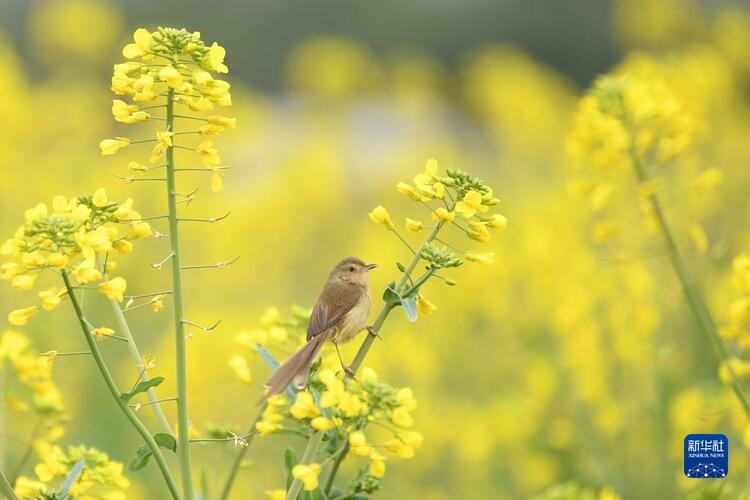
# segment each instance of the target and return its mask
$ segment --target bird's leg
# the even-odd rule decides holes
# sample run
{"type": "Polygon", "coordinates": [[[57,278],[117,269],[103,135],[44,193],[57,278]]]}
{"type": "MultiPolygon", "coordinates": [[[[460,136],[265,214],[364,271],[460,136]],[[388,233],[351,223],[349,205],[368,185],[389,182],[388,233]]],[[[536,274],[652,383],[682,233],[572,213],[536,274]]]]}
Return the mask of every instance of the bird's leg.
{"type": "Polygon", "coordinates": [[[341,366],[344,372],[350,377],[355,380],[356,380],[355,375],[353,371],[349,366],[345,364],[342,356],[340,352],[338,343],[334,341],[333,343],[334,345],[340,361],[341,366]]]}
{"type": "Polygon", "coordinates": [[[365,328],[369,335],[370,335],[381,340],[383,340],[381,336],[375,330],[373,326],[369,325],[368,324],[365,328]]]}

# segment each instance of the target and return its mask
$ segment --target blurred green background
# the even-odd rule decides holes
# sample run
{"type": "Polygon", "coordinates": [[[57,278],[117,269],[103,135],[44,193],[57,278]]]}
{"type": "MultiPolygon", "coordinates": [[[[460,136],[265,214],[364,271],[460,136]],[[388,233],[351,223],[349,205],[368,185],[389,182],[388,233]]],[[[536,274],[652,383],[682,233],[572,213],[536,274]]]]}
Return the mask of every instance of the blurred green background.
{"type": "MultiPolygon", "coordinates": [[[[244,350],[234,339],[238,332],[256,327],[266,306],[312,305],[331,265],[351,254],[383,265],[372,278],[375,296],[396,276],[395,260],[405,258],[401,245],[366,217],[374,205],[385,204],[399,225],[405,216],[427,220],[429,216],[392,189],[421,170],[427,157],[481,176],[493,187],[510,222],[508,230],[480,249],[497,253],[495,266],[465,265],[456,272],[457,288],[433,285],[426,292],[440,310],[415,325],[394,317],[368,360],[385,381],[413,388],[420,405],[414,414],[426,443],[413,461],[390,460],[381,498],[527,498],[568,481],[596,493],[615,491],[624,498],[678,498],[702,486],[681,477],[681,440],[687,432],[725,432],[732,439],[731,474],[724,494],[734,499],[747,489],[748,461],[742,443],[747,421],[717,374],[717,364],[683,306],[679,288],[655,243],[614,264],[612,257],[623,249],[596,247],[587,203],[565,189],[573,167],[563,148],[577,98],[597,74],[610,70],[635,51],[657,60],[675,91],[706,125],[690,161],[669,187],[670,217],[702,223],[709,240],[707,252],[694,250],[686,225],[677,224],[677,233],[720,321],[732,295],[728,274],[732,256],[748,249],[747,157],[750,152],[750,19],[742,3],[679,0],[438,2],[44,1],[3,0],[0,4],[0,214],[0,234],[10,236],[22,220],[24,209],[58,194],[71,196],[105,186],[112,200],[132,196],[143,215],[162,213],[163,190],[147,183],[123,184],[115,178],[138,153],[102,158],[96,146],[101,138],[137,133],[116,124],[111,117],[110,71],[137,26],[182,25],[226,46],[234,104],[225,114],[238,117],[238,126],[215,140],[227,162],[240,167],[227,173],[225,192],[212,194],[202,173],[181,179],[185,191],[201,186],[197,201],[185,210],[197,217],[233,212],[222,224],[187,227],[184,238],[187,263],[210,263],[241,255],[232,269],[188,274],[186,306],[191,320],[205,324],[224,320],[211,336],[196,332],[189,346],[192,419],[198,433],[226,424],[239,431],[249,426],[267,369],[251,356],[254,381],[249,389],[235,379],[227,360],[244,350]],[[689,190],[692,174],[708,165],[723,168],[726,178],[720,192],[698,200],[689,190]]],[[[62,442],[90,444],[127,463],[137,442],[86,359],[60,358],[53,369],[71,419],[62,442]]],[[[282,451],[287,444],[301,448],[302,441],[275,435],[255,442],[233,498],[262,498],[265,490],[283,487],[282,451]]],[[[156,374],[168,377],[158,393],[172,395],[173,347],[168,313],[142,311],[130,318],[141,349],[156,357],[156,374]]],[[[63,308],[38,316],[25,329],[39,350],[80,350],[83,342],[70,313],[63,308]]],[[[165,240],[152,240],[118,262],[133,294],[163,288],[169,277],[149,266],[167,255],[165,240]]],[[[230,445],[196,445],[196,467],[217,488],[234,454],[230,445]]],[[[23,414],[8,413],[5,460],[18,461],[32,424],[23,414]]],[[[156,469],[129,474],[128,498],[163,498],[156,469]]],[[[120,380],[131,380],[135,371],[118,344],[103,344],[120,380]]],[[[36,299],[1,287],[0,302],[7,311],[36,299]]],[[[101,324],[111,323],[106,306],[92,300],[89,314],[101,324]]],[[[450,240],[464,249],[477,246],[457,233],[450,240]]],[[[359,343],[355,341],[344,350],[350,359],[359,343]]]]}

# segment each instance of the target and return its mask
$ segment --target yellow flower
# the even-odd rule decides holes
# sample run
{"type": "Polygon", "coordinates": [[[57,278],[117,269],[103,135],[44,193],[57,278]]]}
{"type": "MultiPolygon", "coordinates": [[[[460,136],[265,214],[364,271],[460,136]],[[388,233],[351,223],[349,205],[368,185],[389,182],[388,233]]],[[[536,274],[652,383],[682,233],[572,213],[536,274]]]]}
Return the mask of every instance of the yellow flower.
{"type": "Polygon", "coordinates": [[[745,325],[750,317],[750,296],[734,300],[730,305],[729,321],[731,325],[738,326],[745,325]]]}
{"type": "Polygon", "coordinates": [[[351,447],[356,448],[366,446],[367,442],[365,434],[361,431],[353,431],[349,436],[348,440],[351,447]]]}
{"type": "Polygon", "coordinates": [[[404,407],[397,407],[393,412],[391,419],[394,424],[400,427],[407,428],[413,426],[414,422],[413,417],[409,413],[404,407]]]}
{"type": "Polygon", "coordinates": [[[297,393],[295,401],[290,408],[290,412],[293,417],[300,420],[307,418],[313,418],[318,416],[320,412],[314,401],[312,394],[306,391],[297,393]]]}
{"type": "Polygon", "coordinates": [[[130,59],[147,56],[152,42],[152,37],[150,32],[143,28],[139,28],[134,33],[133,38],[135,43],[129,44],[123,48],[122,53],[125,58],[130,59]]]}
{"type": "Polygon", "coordinates": [[[252,379],[250,368],[246,359],[242,356],[237,355],[231,358],[229,362],[229,365],[235,375],[242,383],[249,384],[251,383],[252,379]]]}
{"type": "Polygon", "coordinates": [[[8,320],[11,325],[18,326],[22,326],[26,325],[31,317],[32,317],[37,313],[39,308],[35,306],[28,307],[11,311],[8,315],[8,320]]]}
{"type": "Polygon", "coordinates": [[[494,263],[495,253],[493,252],[482,253],[470,250],[464,253],[464,257],[468,260],[474,262],[485,264],[490,264],[494,263]]]}
{"type": "Polygon", "coordinates": [[[396,399],[400,406],[405,408],[408,412],[414,410],[417,406],[417,402],[414,397],[412,389],[408,387],[404,387],[397,391],[396,395],[396,399]]]}
{"type": "Polygon", "coordinates": [[[455,212],[449,212],[445,207],[440,207],[435,210],[431,218],[435,221],[440,220],[448,223],[452,222],[455,218],[455,212]]]}
{"type": "Polygon", "coordinates": [[[485,223],[481,222],[472,222],[469,224],[470,230],[468,234],[469,238],[482,242],[486,242],[491,240],[491,236],[487,228],[485,223]]]}
{"type": "Polygon", "coordinates": [[[274,490],[266,490],[265,492],[266,500],[285,500],[286,496],[286,490],[282,489],[278,489],[274,490]]]}
{"type": "Polygon", "coordinates": [[[210,116],[207,120],[210,125],[218,126],[226,128],[235,128],[236,124],[236,118],[231,118],[219,116],[210,116]]]}
{"type": "Polygon", "coordinates": [[[183,81],[183,77],[181,73],[175,68],[171,65],[167,65],[159,71],[158,75],[159,79],[165,82],[169,87],[176,88],[180,86],[183,81]]]}
{"type": "Polygon", "coordinates": [[[319,431],[323,432],[327,431],[336,427],[336,424],[331,420],[325,417],[319,416],[312,419],[310,423],[311,427],[319,431]]]}
{"type": "Polygon", "coordinates": [[[415,220],[409,218],[405,218],[405,228],[407,232],[417,233],[423,229],[423,224],[421,221],[415,220]]]}
{"type": "Polygon", "coordinates": [[[371,475],[377,478],[381,478],[384,477],[386,469],[385,462],[385,457],[376,451],[373,451],[370,455],[370,464],[369,468],[371,475]]]}
{"type": "Polygon", "coordinates": [[[210,167],[218,165],[221,161],[221,160],[218,154],[218,150],[212,147],[213,143],[210,141],[204,141],[198,145],[196,151],[199,155],[201,159],[206,167],[210,167]]]}
{"type": "Polygon", "coordinates": [[[423,436],[417,431],[407,431],[398,433],[397,437],[404,443],[414,449],[418,449],[421,447],[424,440],[423,436]]]}
{"type": "Polygon", "coordinates": [[[173,145],[172,138],[174,134],[169,131],[157,131],[156,134],[157,143],[155,144],[153,149],[149,158],[149,162],[153,164],[157,162],[162,155],[167,151],[167,149],[173,145]]]}
{"type": "Polygon", "coordinates": [[[395,454],[401,458],[406,459],[413,458],[415,454],[414,449],[410,446],[404,443],[398,439],[394,439],[385,443],[386,449],[390,452],[395,454]]]}
{"type": "Polygon", "coordinates": [[[133,250],[133,244],[129,241],[124,239],[120,239],[113,242],[113,249],[121,255],[125,255],[131,253],[133,250]]]}
{"type": "Polygon", "coordinates": [[[128,169],[133,172],[137,174],[142,174],[148,171],[149,167],[147,166],[134,161],[130,161],[127,166],[128,169]]]}
{"type": "Polygon", "coordinates": [[[426,163],[424,172],[417,174],[414,178],[414,182],[416,185],[425,184],[432,184],[437,181],[438,165],[437,160],[433,159],[428,159],[426,163]]]}
{"type": "Polygon", "coordinates": [[[98,327],[91,331],[92,335],[98,340],[102,340],[106,337],[114,335],[115,331],[113,329],[106,327],[98,327]]]}
{"type": "Polygon", "coordinates": [[[123,295],[127,287],[127,283],[125,279],[121,277],[117,277],[98,285],[98,290],[110,299],[122,302],[124,298],[123,295]]]}
{"type": "Polygon", "coordinates": [[[280,424],[263,420],[256,423],[256,429],[261,436],[265,436],[280,431],[284,428],[280,424]]]}
{"type": "Polygon", "coordinates": [[[292,475],[294,478],[303,482],[304,489],[307,491],[313,491],[317,489],[319,484],[318,478],[322,467],[318,463],[313,463],[308,465],[301,464],[296,465],[292,470],[292,475]]]}
{"type": "Polygon", "coordinates": [[[33,288],[35,282],[38,276],[37,274],[21,274],[16,276],[12,280],[12,287],[22,291],[27,291],[33,288]]]}
{"type": "Polygon", "coordinates": [[[216,125],[207,124],[199,127],[199,134],[205,136],[212,135],[216,135],[220,133],[224,130],[224,127],[216,125]]]}
{"type": "Polygon", "coordinates": [[[44,310],[49,311],[53,310],[61,303],[61,299],[65,292],[64,290],[59,290],[54,286],[38,293],[39,296],[42,300],[42,306],[44,310]]]}
{"type": "Polygon", "coordinates": [[[163,295],[157,295],[151,299],[152,308],[153,312],[157,313],[164,309],[163,295]]]}
{"type": "Polygon", "coordinates": [[[424,316],[428,316],[438,309],[435,305],[425,298],[420,294],[417,298],[416,302],[419,313],[424,316]]]}
{"type": "Polygon", "coordinates": [[[121,149],[128,146],[130,143],[130,139],[122,137],[116,137],[113,139],[106,139],[101,141],[99,145],[101,152],[102,156],[114,155],[121,149]]]}
{"type": "Polygon", "coordinates": [[[137,122],[144,121],[151,117],[149,114],[143,111],[140,111],[138,105],[130,105],[121,100],[113,100],[112,105],[112,113],[116,121],[127,124],[131,124],[137,122]]]}
{"type": "Polygon", "coordinates": [[[68,256],[63,254],[60,252],[55,252],[48,255],[46,260],[48,264],[58,269],[63,269],[67,265],[68,261],[68,256]]]}
{"type": "Polygon", "coordinates": [[[96,268],[95,263],[91,260],[84,260],[74,269],[73,274],[79,284],[85,284],[91,282],[100,280],[102,276],[100,271],[96,268]]]}
{"type": "Polygon", "coordinates": [[[486,212],[490,209],[482,204],[482,195],[478,191],[470,190],[464,195],[463,199],[457,202],[455,207],[455,211],[464,217],[469,218],[475,215],[477,211],[486,212]]]}
{"type": "Polygon", "coordinates": [[[487,226],[496,230],[500,232],[506,229],[507,225],[507,218],[500,214],[493,214],[491,218],[487,222],[487,226]]]}
{"type": "Polygon", "coordinates": [[[105,189],[102,188],[97,189],[92,197],[92,202],[95,207],[101,208],[107,205],[108,201],[105,189]]]}
{"type": "Polygon", "coordinates": [[[224,63],[224,59],[227,51],[221,46],[215,42],[214,42],[210,48],[204,60],[204,66],[208,69],[215,71],[218,73],[228,73],[228,68],[224,63]]]}
{"type": "Polygon", "coordinates": [[[412,200],[419,201],[428,201],[431,197],[421,194],[419,190],[407,183],[403,182],[399,182],[396,186],[397,192],[408,195],[412,200]]]}
{"type": "Polygon", "coordinates": [[[144,238],[152,236],[154,234],[152,229],[148,222],[137,222],[132,224],[132,228],[126,237],[133,239],[144,238]]]}
{"type": "Polygon", "coordinates": [[[394,230],[395,226],[390,217],[390,215],[386,208],[381,205],[379,205],[372,210],[368,215],[371,220],[376,223],[384,225],[388,230],[394,230]]]}
{"type": "Polygon", "coordinates": [[[223,174],[223,170],[227,167],[211,167],[211,181],[210,183],[212,192],[221,192],[223,189],[223,180],[222,178],[223,174]]]}

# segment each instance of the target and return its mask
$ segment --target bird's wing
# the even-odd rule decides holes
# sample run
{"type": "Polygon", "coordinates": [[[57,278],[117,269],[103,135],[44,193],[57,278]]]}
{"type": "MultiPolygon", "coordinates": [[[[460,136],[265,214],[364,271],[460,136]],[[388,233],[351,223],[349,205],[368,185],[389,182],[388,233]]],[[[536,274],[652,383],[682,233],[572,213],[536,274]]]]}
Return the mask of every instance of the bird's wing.
{"type": "Polygon", "coordinates": [[[357,289],[356,285],[343,282],[337,282],[326,285],[319,298],[312,312],[308,326],[307,333],[307,341],[319,334],[324,332],[333,326],[353,308],[357,303],[361,295],[357,289]]]}

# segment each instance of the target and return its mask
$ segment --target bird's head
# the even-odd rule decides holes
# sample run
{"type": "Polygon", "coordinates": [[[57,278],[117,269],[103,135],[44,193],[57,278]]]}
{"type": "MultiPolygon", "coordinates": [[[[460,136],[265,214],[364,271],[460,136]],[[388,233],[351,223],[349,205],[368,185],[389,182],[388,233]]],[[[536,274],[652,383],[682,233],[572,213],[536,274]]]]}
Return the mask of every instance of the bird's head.
{"type": "Polygon", "coordinates": [[[353,257],[348,257],[337,264],[331,273],[330,278],[355,284],[365,286],[369,286],[369,279],[368,272],[376,267],[378,264],[367,264],[360,259],[353,257]]]}

